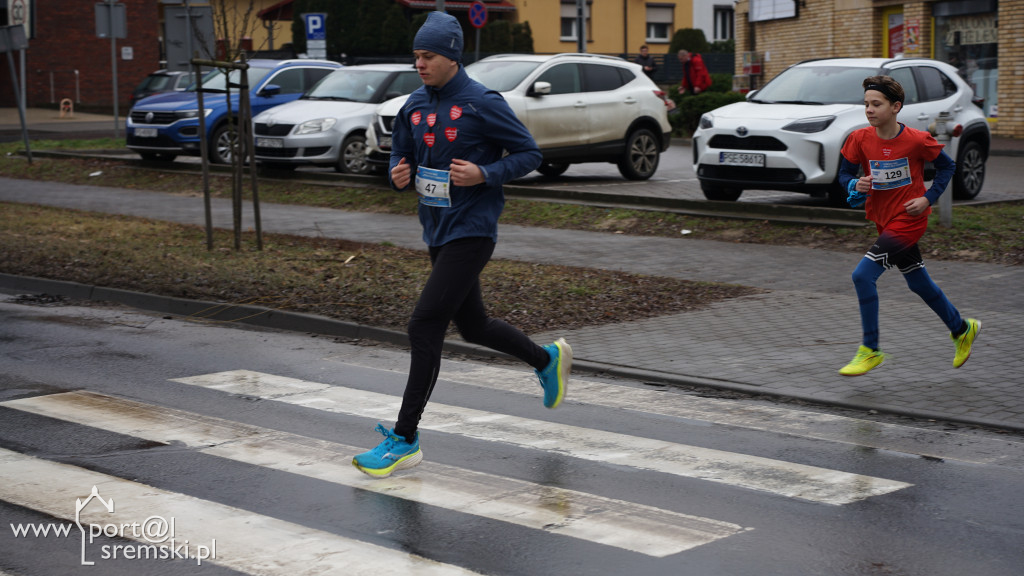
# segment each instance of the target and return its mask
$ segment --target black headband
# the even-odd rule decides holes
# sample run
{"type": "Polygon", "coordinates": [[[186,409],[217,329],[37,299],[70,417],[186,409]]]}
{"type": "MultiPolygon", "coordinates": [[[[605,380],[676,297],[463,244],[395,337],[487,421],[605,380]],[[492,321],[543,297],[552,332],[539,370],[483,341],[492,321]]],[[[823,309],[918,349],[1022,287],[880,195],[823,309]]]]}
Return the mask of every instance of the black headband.
{"type": "Polygon", "coordinates": [[[864,87],[865,92],[869,90],[874,90],[878,91],[884,95],[890,102],[902,102],[902,99],[898,99],[888,86],[878,84],[869,84],[864,87]]]}

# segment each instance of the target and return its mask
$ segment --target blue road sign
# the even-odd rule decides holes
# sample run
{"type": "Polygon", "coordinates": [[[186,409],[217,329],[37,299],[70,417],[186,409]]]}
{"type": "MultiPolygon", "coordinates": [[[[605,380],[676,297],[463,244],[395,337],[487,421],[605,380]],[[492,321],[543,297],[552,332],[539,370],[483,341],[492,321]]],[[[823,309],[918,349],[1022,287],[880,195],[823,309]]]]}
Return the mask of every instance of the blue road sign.
{"type": "Polygon", "coordinates": [[[307,13],[302,15],[305,23],[306,35],[307,40],[326,40],[325,22],[327,15],[323,13],[307,13]]]}
{"type": "Polygon", "coordinates": [[[476,1],[471,4],[469,11],[469,19],[471,24],[476,28],[481,28],[487,23],[487,8],[481,1],[476,1]]]}

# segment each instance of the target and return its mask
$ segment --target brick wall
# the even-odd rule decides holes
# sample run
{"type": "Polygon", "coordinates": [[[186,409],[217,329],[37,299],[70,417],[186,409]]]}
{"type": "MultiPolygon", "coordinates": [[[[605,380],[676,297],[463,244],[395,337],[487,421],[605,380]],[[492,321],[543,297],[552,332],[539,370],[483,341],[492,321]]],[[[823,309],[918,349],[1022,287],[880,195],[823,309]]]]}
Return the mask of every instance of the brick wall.
{"type": "Polygon", "coordinates": [[[994,133],[1000,136],[1024,138],[1024,1],[1001,0],[999,4],[999,47],[998,51],[999,65],[998,97],[999,109],[999,116],[993,127],[994,133]]]}
{"type": "MultiPolygon", "coordinates": [[[[71,98],[79,110],[112,111],[113,91],[111,45],[110,39],[96,37],[95,3],[72,0],[54,0],[37,3],[35,18],[36,38],[30,39],[26,57],[26,107],[57,106],[62,98],[71,98]]],[[[151,0],[118,0],[126,6],[127,37],[116,41],[119,113],[125,114],[129,95],[142,78],[159,67],[158,20],[158,4],[151,0]],[[122,59],[122,47],[132,47],[132,60],[122,59]]],[[[16,103],[13,90],[0,88],[0,106],[13,107],[16,103]]],[[[4,86],[9,84],[10,75],[5,57],[0,60],[0,77],[4,86]]]]}

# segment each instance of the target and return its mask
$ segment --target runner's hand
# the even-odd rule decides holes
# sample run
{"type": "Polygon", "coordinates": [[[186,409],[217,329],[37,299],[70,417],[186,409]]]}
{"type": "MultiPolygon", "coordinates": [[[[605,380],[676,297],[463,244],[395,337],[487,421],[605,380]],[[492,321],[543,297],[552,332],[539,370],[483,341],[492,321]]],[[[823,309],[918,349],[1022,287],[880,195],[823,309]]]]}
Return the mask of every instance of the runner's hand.
{"type": "Polygon", "coordinates": [[[472,186],[484,183],[485,179],[481,170],[476,164],[460,159],[452,159],[450,170],[451,183],[456,186],[472,186]]]}
{"type": "Polygon", "coordinates": [[[395,188],[400,189],[407,187],[411,179],[411,169],[410,165],[406,163],[406,159],[403,157],[397,165],[391,169],[391,180],[395,188]]]}

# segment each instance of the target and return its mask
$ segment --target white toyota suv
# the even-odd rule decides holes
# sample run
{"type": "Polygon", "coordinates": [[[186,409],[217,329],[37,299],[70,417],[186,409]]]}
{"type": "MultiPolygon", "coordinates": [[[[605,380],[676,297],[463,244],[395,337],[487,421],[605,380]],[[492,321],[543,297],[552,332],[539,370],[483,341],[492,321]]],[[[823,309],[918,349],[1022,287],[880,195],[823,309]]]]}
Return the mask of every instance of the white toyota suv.
{"type": "MultiPolygon", "coordinates": [[[[671,127],[668,121],[666,95],[642,71],[640,66],[616,57],[586,54],[531,55],[515,54],[488,57],[465,67],[467,74],[489,88],[502,93],[512,109],[532,134],[543,154],[543,162],[537,171],[549,176],[561,175],[572,163],[597,162],[616,163],[622,176],[634,180],[648,179],[656,172],[661,154],[670,144],[671,127]]],[[[397,98],[381,104],[367,134],[367,152],[371,163],[387,165],[392,123],[407,98],[397,98]]]]}
{"type": "Polygon", "coordinates": [[[745,101],[724,106],[703,115],[693,136],[693,165],[704,194],[709,200],[736,201],[744,189],[777,190],[827,194],[833,205],[846,206],[846,194],[837,183],[842,145],[852,131],[868,125],[864,110],[862,81],[873,75],[890,75],[904,87],[906,98],[898,120],[908,126],[922,130],[933,128],[940,113],[948,113],[947,132],[950,137],[945,150],[958,164],[951,186],[955,199],[972,199],[981,191],[990,144],[989,125],[970,86],[958,76],[956,68],[936,60],[917,58],[838,58],[807,61],[790,66],[759,90],[750,93],[745,101]]]}

